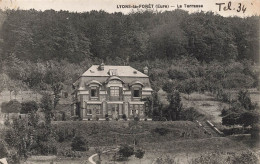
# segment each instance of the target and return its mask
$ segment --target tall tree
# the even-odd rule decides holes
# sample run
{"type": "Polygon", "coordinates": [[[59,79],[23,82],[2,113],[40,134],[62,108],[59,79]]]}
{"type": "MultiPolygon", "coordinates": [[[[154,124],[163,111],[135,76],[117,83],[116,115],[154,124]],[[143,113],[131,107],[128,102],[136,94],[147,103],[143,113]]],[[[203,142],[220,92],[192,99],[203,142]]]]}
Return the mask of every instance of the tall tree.
{"type": "Polygon", "coordinates": [[[180,117],[180,113],[183,107],[182,108],[181,97],[179,91],[175,90],[174,92],[170,93],[169,93],[167,97],[169,102],[168,113],[169,115],[167,116],[171,119],[169,120],[178,120],[180,117]]]}

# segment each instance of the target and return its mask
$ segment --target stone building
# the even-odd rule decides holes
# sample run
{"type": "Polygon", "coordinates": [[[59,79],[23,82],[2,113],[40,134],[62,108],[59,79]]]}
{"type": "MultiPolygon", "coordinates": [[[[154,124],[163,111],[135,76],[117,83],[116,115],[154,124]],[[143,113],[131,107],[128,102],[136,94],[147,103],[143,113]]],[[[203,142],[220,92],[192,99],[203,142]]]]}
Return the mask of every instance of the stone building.
{"type": "Polygon", "coordinates": [[[144,99],[152,94],[152,89],[149,80],[147,67],[144,68],[143,73],[129,66],[120,66],[104,65],[103,63],[99,65],[93,65],[84,73],[83,73],[73,85],[74,92],[72,93],[73,97],[73,106],[72,115],[76,115],[85,120],[105,119],[105,117],[109,117],[111,119],[121,119],[124,114],[129,120],[135,117],[137,117],[144,120],[145,116],[146,104],[144,99]]]}

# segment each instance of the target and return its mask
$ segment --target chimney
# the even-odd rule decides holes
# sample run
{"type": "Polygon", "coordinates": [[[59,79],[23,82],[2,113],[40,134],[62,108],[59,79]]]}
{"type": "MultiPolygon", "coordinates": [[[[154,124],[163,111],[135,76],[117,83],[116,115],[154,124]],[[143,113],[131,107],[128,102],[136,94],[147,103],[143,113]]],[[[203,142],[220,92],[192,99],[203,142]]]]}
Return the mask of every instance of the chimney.
{"type": "Polygon", "coordinates": [[[101,63],[99,66],[99,70],[104,70],[104,63],[101,63]]]}
{"type": "Polygon", "coordinates": [[[146,66],[143,68],[144,74],[148,75],[148,67],[146,66]]]}

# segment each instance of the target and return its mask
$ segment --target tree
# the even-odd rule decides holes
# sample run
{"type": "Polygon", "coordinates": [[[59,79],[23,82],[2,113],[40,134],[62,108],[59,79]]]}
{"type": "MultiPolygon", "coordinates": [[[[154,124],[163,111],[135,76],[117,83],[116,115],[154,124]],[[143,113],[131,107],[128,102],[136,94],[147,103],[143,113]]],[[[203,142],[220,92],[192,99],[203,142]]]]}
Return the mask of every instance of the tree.
{"type": "Polygon", "coordinates": [[[189,97],[191,93],[197,91],[198,87],[196,81],[193,79],[188,79],[184,81],[183,81],[181,85],[182,89],[181,89],[183,93],[184,93],[188,94],[188,99],[189,101],[189,97]]]}
{"type": "Polygon", "coordinates": [[[119,149],[119,152],[118,152],[120,156],[126,159],[126,160],[131,156],[134,154],[134,148],[133,147],[126,144],[122,145],[121,145],[119,149]]]}
{"type": "Polygon", "coordinates": [[[51,121],[52,115],[53,105],[52,96],[50,94],[46,93],[44,93],[41,99],[40,107],[42,108],[45,115],[45,120],[46,124],[50,131],[51,121]]]}
{"type": "Polygon", "coordinates": [[[8,153],[5,142],[2,140],[0,142],[0,159],[3,158],[7,157],[8,153]]]}
{"type": "Polygon", "coordinates": [[[101,163],[101,156],[103,152],[103,149],[100,147],[96,147],[95,150],[96,154],[97,152],[98,158],[99,163],[101,163]]]}
{"type": "Polygon", "coordinates": [[[245,91],[240,90],[238,93],[238,98],[237,98],[238,100],[241,104],[246,110],[254,110],[256,106],[256,104],[253,104],[250,97],[248,92],[247,90],[245,91]]]}
{"type": "Polygon", "coordinates": [[[180,117],[180,113],[183,107],[182,108],[181,97],[179,91],[175,90],[173,93],[169,93],[167,97],[167,98],[169,102],[168,112],[168,116],[170,119],[171,120],[178,120],[180,117]]]}
{"type": "Polygon", "coordinates": [[[63,88],[63,84],[59,82],[57,83],[56,83],[52,85],[52,89],[54,93],[54,109],[55,109],[60,99],[60,93],[63,88]]]}
{"type": "Polygon", "coordinates": [[[145,151],[141,149],[137,149],[137,151],[135,153],[135,157],[140,159],[140,163],[141,163],[141,159],[142,159],[145,153],[145,151]]]}
{"type": "Polygon", "coordinates": [[[89,148],[87,148],[87,143],[82,136],[75,136],[72,141],[71,146],[72,150],[75,151],[85,151],[89,148]]]}
{"type": "Polygon", "coordinates": [[[233,126],[239,124],[239,120],[240,114],[233,112],[229,114],[222,118],[222,124],[225,125],[229,126],[232,125],[233,126]]]}
{"type": "Polygon", "coordinates": [[[239,124],[243,125],[244,127],[251,126],[258,123],[259,121],[259,114],[256,112],[251,111],[247,111],[247,112],[242,113],[239,118],[239,124]]]}
{"type": "Polygon", "coordinates": [[[16,100],[10,100],[10,101],[6,103],[7,102],[3,102],[1,106],[1,112],[6,113],[19,113],[21,109],[21,103],[16,100]]]}
{"type": "Polygon", "coordinates": [[[20,159],[27,159],[29,155],[30,150],[32,141],[31,140],[32,128],[29,127],[27,121],[22,119],[14,119],[13,122],[12,128],[8,130],[6,134],[5,135],[5,140],[8,145],[16,150],[18,155],[20,159]]]}
{"type": "Polygon", "coordinates": [[[53,92],[54,96],[54,109],[55,109],[60,99],[60,93],[63,88],[63,82],[65,81],[66,77],[65,78],[66,73],[64,71],[58,63],[53,61],[49,61],[51,62],[47,63],[47,67],[48,71],[46,73],[45,77],[45,81],[46,83],[51,85],[51,88],[53,92]]]}
{"type": "Polygon", "coordinates": [[[25,114],[35,112],[38,110],[38,104],[34,101],[28,101],[26,102],[22,102],[21,105],[21,109],[20,113],[23,114],[25,114]]]}

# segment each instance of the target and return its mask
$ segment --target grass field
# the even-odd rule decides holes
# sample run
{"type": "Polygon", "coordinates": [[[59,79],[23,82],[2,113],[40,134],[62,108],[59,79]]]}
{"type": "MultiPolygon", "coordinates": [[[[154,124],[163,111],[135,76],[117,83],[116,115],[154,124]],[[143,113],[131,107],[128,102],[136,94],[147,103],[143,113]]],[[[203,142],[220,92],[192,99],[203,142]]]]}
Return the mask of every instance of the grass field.
{"type": "Polygon", "coordinates": [[[183,99],[182,100],[183,106],[186,108],[192,107],[196,109],[197,111],[205,116],[204,118],[201,118],[201,120],[210,120],[213,122],[217,123],[221,123],[222,119],[220,116],[221,112],[221,111],[224,107],[228,107],[230,105],[225,103],[217,101],[214,97],[209,95],[196,93],[192,93],[191,95],[182,94],[183,99]]]}
{"type": "MultiPolygon", "coordinates": [[[[243,151],[247,151],[247,148],[243,145],[233,141],[227,138],[221,137],[219,138],[214,138],[196,139],[192,139],[177,141],[170,141],[155,143],[144,143],[139,146],[145,149],[145,154],[141,161],[142,164],[150,164],[158,158],[167,158],[171,159],[177,163],[188,163],[194,159],[199,157],[205,154],[215,153],[219,154],[220,159],[228,154],[232,154],[237,155],[243,151]]],[[[106,153],[101,156],[103,163],[113,163],[113,158],[114,152],[109,152],[111,153],[106,153]]],[[[125,163],[132,164],[140,163],[140,159],[138,159],[133,156],[126,161],[116,162],[121,164],[125,163]]],[[[97,156],[95,159],[97,160],[97,156]]]]}
{"type": "Polygon", "coordinates": [[[147,121],[143,122],[138,122],[135,126],[133,121],[80,121],[82,122],[76,121],[72,122],[67,120],[66,122],[53,122],[53,128],[56,133],[60,136],[64,138],[64,142],[70,141],[72,137],[73,133],[78,134],[86,138],[90,146],[100,146],[117,145],[123,143],[129,143],[133,142],[133,138],[134,136],[139,143],[146,142],[155,142],[162,141],[179,140],[193,138],[205,138],[210,137],[204,133],[204,130],[194,123],[189,121],[161,122],[151,122],[147,121]],[[163,131],[168,131],[164,134],[160,134],[160,132],[156,132],[156,128],[163,131]]]}

